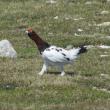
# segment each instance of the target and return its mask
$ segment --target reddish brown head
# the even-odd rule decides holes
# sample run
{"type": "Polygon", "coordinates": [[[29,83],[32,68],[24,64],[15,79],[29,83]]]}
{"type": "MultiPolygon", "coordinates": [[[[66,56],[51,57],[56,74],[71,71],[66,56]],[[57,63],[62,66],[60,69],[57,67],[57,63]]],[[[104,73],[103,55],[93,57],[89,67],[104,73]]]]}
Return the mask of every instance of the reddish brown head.
{"type": "Polygon", "coordinates": [[[28,30],[27,28],[27,32],[31,33],[33,31],[30,27],[28,30]]]}
{"type": "Polygon", "coordinates": [[[49,44],[41,39],[37,33],[30,28],[29,29],[28,28],[26,32],[30,38],[35,42],[40,52],[40,53],[50,46],[49,44]]]}
{"type": "Polygon", "coordinates": [[[30,28],[26,30],[26,32],[31,39],[34,40],[36,37],[35,38],[36,34],[31,28],[30,28]]]}

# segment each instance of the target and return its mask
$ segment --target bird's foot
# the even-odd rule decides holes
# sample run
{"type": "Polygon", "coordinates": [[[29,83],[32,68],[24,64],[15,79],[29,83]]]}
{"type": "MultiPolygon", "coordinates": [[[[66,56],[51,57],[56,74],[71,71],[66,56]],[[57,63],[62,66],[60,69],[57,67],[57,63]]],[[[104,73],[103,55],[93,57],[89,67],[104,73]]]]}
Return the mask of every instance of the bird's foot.
{"type": "Polygon", "coordinates": [[[43,64],[42,70],[38,73],[41,77],[46,71],[47,73],[47,65],[45,64],[43,64]]]}
{"type": "Polygon", "coordinates": [[[61,72],[61,76],[64,76],[65,74],[65,72],[61,72]]]}

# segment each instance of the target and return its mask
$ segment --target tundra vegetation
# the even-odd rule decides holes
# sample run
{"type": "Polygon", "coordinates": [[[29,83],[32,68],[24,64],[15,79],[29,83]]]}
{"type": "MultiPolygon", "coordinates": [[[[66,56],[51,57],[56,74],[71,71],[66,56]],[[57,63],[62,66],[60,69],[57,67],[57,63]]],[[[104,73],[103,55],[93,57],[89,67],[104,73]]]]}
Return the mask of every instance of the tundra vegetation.
{"type": "Polygon", "coordinates": [[[6,58],[0,58],[0,110],[109,110],[110,108],[110,49],[98,47],[98,45],[110,45],[110,0],[54,0],[56,1],[50,0],[0,0],[0,40],[7,39],[12,43],[14,47],[18,54],[18,56],[16,59],[6,58]],[[25,31],[28,27],[32,27],[40,36],[51,44],[66,48],[67,45],[72,45],[76,47],[80,45],[93,45],[92,48],[89,48],[88,52],[82,55],[76,60],[74,64],[65,67],[66,75],[62,77],[58,74],[58,69],[56,68],[52,69],[50,68],[48,73],[41,76],[37,74],[40,70],[43,62],[36,46],[28,37],[25,33],[25,31]]]}

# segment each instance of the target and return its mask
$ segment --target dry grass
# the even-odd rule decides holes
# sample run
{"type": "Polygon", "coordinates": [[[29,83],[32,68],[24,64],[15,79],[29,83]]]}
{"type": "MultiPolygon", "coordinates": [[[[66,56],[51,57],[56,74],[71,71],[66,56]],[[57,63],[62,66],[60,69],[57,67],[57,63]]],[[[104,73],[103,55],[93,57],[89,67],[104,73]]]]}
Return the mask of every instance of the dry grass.
{"type": "Polygon", "coordinates": [[[76,46],[83,44],[87,44],[98,45],[103,44],[110,45],[110,40],[105,36],[109,36],[110,26],[97,26],[98,23],[109,22],[110,14],[104,15],[100,13],[104,10],[110,11],[110,6],[109,8],[110,3],[105,0],[95,0],[88,5],[86,0],[78,1],[80,0],[64,0],[58,1],[54,4],[50,4],[43,0],[0,0],[0,14],[1,12],[0,21],[0,40],[7,39],[11,41],[16,50],[18,54],[18,58],[16,59],[0,58],[0,110],[74,110],[109,110],[110,108],[110,71],[110,56],[102,58],[101,59],[100,55],[105,54],[110,55],[110,49],[106,49],[92,48],[85,54],[81,55],[72,66],[69,65],[64,68],[67,73],[64,77],[60,77],[60,75],[55,73],[56,71],[58,72],[57,68],[50,68],[49,70],[50,72],[41,77],[37,74],[40,70],[42,66],[42,61],[40,55],[37,50],[35,45],[25,34],[25,28],[31,27],[35,29],[44,39],[53,44],[64,47],[69,44],[76,46]],[[83,31],[79,33],[78,29],[82,29],[83,31]]]}

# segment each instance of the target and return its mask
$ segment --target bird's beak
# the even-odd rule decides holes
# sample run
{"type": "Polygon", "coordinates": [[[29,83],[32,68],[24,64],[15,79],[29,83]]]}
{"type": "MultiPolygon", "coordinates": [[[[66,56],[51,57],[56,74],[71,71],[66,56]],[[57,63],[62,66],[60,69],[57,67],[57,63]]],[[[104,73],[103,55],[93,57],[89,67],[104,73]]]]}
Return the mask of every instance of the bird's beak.
{"type": "Polygon", "coordinates": [[[25,33],[28,34],[28,31],[26,29],[25,33]]]}

